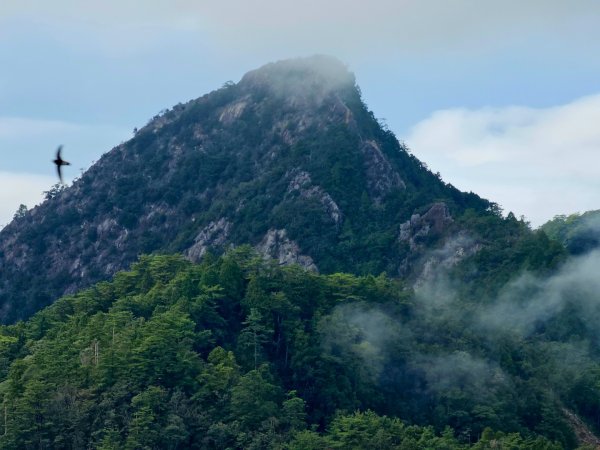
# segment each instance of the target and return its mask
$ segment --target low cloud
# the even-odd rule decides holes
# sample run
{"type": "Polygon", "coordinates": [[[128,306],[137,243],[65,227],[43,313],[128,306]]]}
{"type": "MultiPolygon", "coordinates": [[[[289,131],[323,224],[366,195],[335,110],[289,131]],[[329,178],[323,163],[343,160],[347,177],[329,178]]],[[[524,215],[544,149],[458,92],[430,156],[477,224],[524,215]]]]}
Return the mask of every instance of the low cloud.
{"type": "Polygon", "coordinates": [[[439,355],[420,355],[417,361],[413,362],[413,366],[424,371],[429,389],[441,395],[447,395],[451,389],[459,389],[482,401],[492,398],[498,389],[509,386],[509,382],[505,374],[498,366],[480,358],[475,357],[467,352],[463,351],[457,351],[451,354],[439,355]]]}
{"type": "Polygon", "coordinates": [[[524,215],[535,225],[540,225],[555,215],[600,208],[600,129],[597,125],[600,121],[600,94],[580,98],[567,104],[541,109],[518,107],[470,109],[454,109],[438,111],[413,127],[406,141],[417,157],[426,162],[434,172],[443,168],[443,178],[464,190],[471,190],[498,203],[518,215],[524,215]]]}
{"type": "Polygon", "coordinates": [[[600,290],[600,279],[597,274],[600,266],[600,250],[595,250],[587,254],[572,258],[555,274],[547,278],[541,278],[529,274],[525,274],[512,281],[505,287],[493,306],[485,309],[479,314],[479,326],[485,329],[491,329],[511,332],[523,336],[527,336],[568,308],[576,312],[584,325],[600,333],[600,301],[598,297],[600,290]]]}
{"type": "MultiPolygon", "coordinates": [[[[571,257],[549,274],[538,274],[528,271],[517,272],[493,297],[479,299],[475,302],[465,302],[463,281],[451,275],[452,267],[461,260],[456,255],[469,256],[481,247],[465,235],[450,240],[439,249],[430,250],[423,258],[431,264],[418,280],[414,287],[415,302],[414,307],[414,317],[433,326],[432,330],[424,330],[425,335],[430,331],[434,335],[449,325],[460,328],[467,325],[471,332],[483,337],[494,336],[516,336],[522,339],[542,330],[565,312],[578,318],[582,326],[590,330],[592,335],[600,335],[600,278],[597,271],[600,266],[600,248],[595,248],[579,255],[571,257]]],[[[593,215],[582,221],[581,228],[593,236],[600,236],[600,220],[593,215]]]]}
{"type": "MultiPolygon", "coordinates": [[[[538,364],[545,366],[544,372],[548,374],[548,382],[555,386],[565,386],[595,366],[591,350],[598,348],[600,332],[600,280],[597,275],[600,264],[600,248],[570,259],[551,274],[544,275],[525,272],[518,274],[502,288],[496,296],[467,301],[461,293],[466,291],[460,281],[450,277],[446,267],[438,265],[415,291],[414,321],[407,324],[413,335],[426,342],[435,342],[445,335],[451,336],[455,352],[439,353],[440,347],[428,346],[411,361],[411,366],[423,372],[429,389],[442,396],[455,388],[484,403],[488,394],[512,390],[510,378],[502,369],[498,360],[491,361],[504,351],[507,343],[527,346],[534,341],[538,364]],[[471,353],[473,341],[482,344],[479,355],[471,353]]],[[[595,231],[600,229],[597,221],[591,220],[584,225],[595,231]]]]}
{"type": "Polygon", "coordinates": [[[361,361],[360,370],[368,377],[375,379],[380,375],[389,357],[391,343],[408,339],[409,333],[407,329],[403,329],[396,319],[391,317],[376,306],[356,302],[337,306],[330,315],[324,317],[319,324],[323,350],[330,357],[339,358],[343,361],[350,357],[361,361]]]}

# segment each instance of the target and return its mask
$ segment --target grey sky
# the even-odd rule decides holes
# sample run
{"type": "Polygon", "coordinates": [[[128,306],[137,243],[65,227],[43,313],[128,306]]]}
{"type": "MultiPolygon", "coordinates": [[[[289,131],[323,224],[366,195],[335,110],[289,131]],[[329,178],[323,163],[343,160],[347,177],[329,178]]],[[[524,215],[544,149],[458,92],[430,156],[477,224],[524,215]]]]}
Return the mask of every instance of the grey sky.
{"type": "MultiPolygon", "coordinates": [[[[32,206],[39,198],[39,185],[53,175],[53,168],[46,165],[58,144],[63,144],[74,165],[66,176],[72,178],[104,152],[131,136],[132,127],[139,127],[160,110],[201,95],[269,61],[318,53],[333,54],[346,62],[355,73],[367,103],[418,156],[460,189],[473,189],[538,224],[555,214],[600,207],[596,185],[579,178],[573,166],[592,168],[597,165],[592,152],[577,146],[569,148],[569,164],[560,180],[555,179],[565,160],[554,152],[544,158],[546,164],[555,168],[529,180],[522,168],[543,154],[544,139],[519,140],[509,133],[497,143],[512,156],[496,163],[458,164],[455,156],[473,148],[468,133],[456,133],[450,149],[425,140],[422,134],[439,135],[435,126],[473,126],[474,116],[482,118],[490,107],[506,113],[512,105],[544,112],[558,107],[568,116],[569,106],[600,92],[600,26],[600,3],[596,1],[508,1],[376,0],[367,2],[309,0],[305,2],[263,0],[254,2],[162,1],[108,1],[101,2],[6,0],[0,4],[0,138],[0,155],[11,155],[1,167],[0,188],[11,192],[10,199],[0,196],[0,225],[6,223],[20,202],[32,206]],[[440,110],[457,119],[457,111],[471,111],[468,119],[440,122],[440,110]],[[493,174],[514,173],[514,183],[493,174]],[[516,141],[520,144],[517,157],[507,143],[516,141]],[[537,200],[523,203],[524,192],[537,200]],[[14,176],[21,176],[22,183],[15,184],[14,176]]],[[[490,124],[478,128],[479,133],[498,133],[490,124]]],[[[568,120],[568,137],[578,132],[568,120]]],[[[551,125],[558,134],[563,122],[551,125]]],[[[474,143],[491,141],[480,135],[474,143]]]]}

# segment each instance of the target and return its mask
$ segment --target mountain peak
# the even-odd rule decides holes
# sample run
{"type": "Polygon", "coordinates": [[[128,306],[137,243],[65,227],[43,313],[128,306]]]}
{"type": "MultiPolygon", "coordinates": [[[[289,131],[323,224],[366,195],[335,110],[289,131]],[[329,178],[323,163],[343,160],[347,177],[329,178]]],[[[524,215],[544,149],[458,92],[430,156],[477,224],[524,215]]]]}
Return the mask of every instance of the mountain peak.
{"type": "Polygon", "coordinates": [[[472,194],[463,194],[442,182],[400,144],[393,134],[383,129],[361,99],[353,74],[337,59],[320,55],[268,64],[245,75],[239,83],[229,85],[160,114],[127,141],[106,154],[72,186],[55,195],[0,231],[0,323],[27,317],[60,296],[112,276],[116,271],[127,267],[143,253],[178,252],[196,260],[208,251],[221,252],[229,247],[248,244],[284,263],[294,261],[322,272],[409,273],[412,264],[452,226],[457,227],[458,221],[444,220],[439,227],[430,215],[432,205],[443,202],[451,218],[468,208],[484,212],[490,203],[472,194]]]}
{"type": "Polygon", "coordinates": [[[293,95],[302,91],[320,91],[324,93],[334,90],[348,88],[354,88],[355,84],[354,74],[348,70],[347,66],[335,57],[324,55],[316,55],[308,57],[289,59],[267,64],[245,74],[239,84],[242,88],[259,89],[268,89],[269,93],[293,95]]]}

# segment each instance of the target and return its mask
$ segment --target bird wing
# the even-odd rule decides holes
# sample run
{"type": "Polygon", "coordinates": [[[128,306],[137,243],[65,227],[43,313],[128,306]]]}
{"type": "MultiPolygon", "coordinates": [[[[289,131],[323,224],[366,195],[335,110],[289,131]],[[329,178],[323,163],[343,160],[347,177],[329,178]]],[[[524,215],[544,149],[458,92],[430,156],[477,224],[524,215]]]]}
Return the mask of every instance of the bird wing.
{"type": "Polygon", "coordinates": [[[57,160],[61,160],[62,159],[61,157],[61,153],[63,146],[61,145],[60,144],[57,150],[57,160]]]}
{"type": "Polygon", "coordinates": [[[62,173],[61,169],[61,165],[59,164],[57,164],[57,171],[59,178],[60,182],[63,183],[62,173]]]}

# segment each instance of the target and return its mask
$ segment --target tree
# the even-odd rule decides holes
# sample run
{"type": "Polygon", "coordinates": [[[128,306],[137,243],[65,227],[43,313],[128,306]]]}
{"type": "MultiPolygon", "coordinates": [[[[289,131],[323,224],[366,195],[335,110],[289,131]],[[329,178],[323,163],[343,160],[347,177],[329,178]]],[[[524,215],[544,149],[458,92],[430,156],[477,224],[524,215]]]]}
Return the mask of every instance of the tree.
{"type": "Polygon", "coordinates": [[[166,399],[166,391],[162,388],[155,386],[150,386],[148,389],[134,397],[131,402],[134,411],[125,447],[126,450],[149,449],[158,448],[162,426],[161,422],[164,420],[164,414],[166,399]]]}
{"type": "Polygon", "coordinates": [[[43,191],[43,194],[45,194],[45,200],[49,200],[54,198],[55,197],[64,190],[66,189],[66,188],[65,184],[57,183],[51,187],[48,191],[43,191]]]}
{"type": "Polygon", "coordinates": [[[197,378],[199,385],[198,390],[191,399],[199,401],[204,408],[209,411],[214,421],[224,420],[227,415],[228,405],[231,395],[231,390],[233,386],[237,384],[240,376],[239,367],[234,356],[233,352],[224,350],[222,347],[217,347],[212,350],[207,359],[207,364],[197,378]]]}
{"type": "Polygon", "coordinates": [[[232,389],[231,408],[232,418],[240,423],[244,430],[252,430],[256,429],[265,421],[270,418],[277,418],[279,411],[278,405],[280,400],[281,392],[280,388],[271,382],[266,366],[262,366],[256,370],[252,370],[245,375],[241,377],[239,383],[232,389]]]}
{"type": "Polygon", "coordinates": [[[13,220],[17,220],[21,218],[25,217],[26,214],[28,210],[27,206],[23,204],[20,204],[20,205],[15,213],[13,217],[13,220]]]}
{"type": "Polygon", "coordinates": [[[174,309],[170,309],[165,312],[156,314],[140,328],[140,337],[138,343],[133,350],[133,360],[131,366],[140,383],[160,384],[166,386],[185,386],[193,382],[192,377],[199,362],[198,355],[191,350],[194,338],[194,324],[190,319],[188,315],[174,309]]]}
{"type": "Polygon", "coordinates": [[[262,346],[269,341],[272,334],[272,330],[264,324],[262,316],[257,308],[251,308],[250,313],[247,318],[243,323],[245,327],[241,332],[238,341],[238,347],[240,350],[240,356],[247,362],[253,361],[253,368],[257,369],[259,362],[262,358],[263,349],[262,346]]]}
{"type": "Polygon", "coordinates": [[[300,431],[306,428],[306,414],[305,412],[306,404],[303,399],[299,398],[295,390],[287,392],[287,398],[282,405],[282,413],[281,415],[283,424],[288,428],[289,432],[295,432],[300,431]]]}

